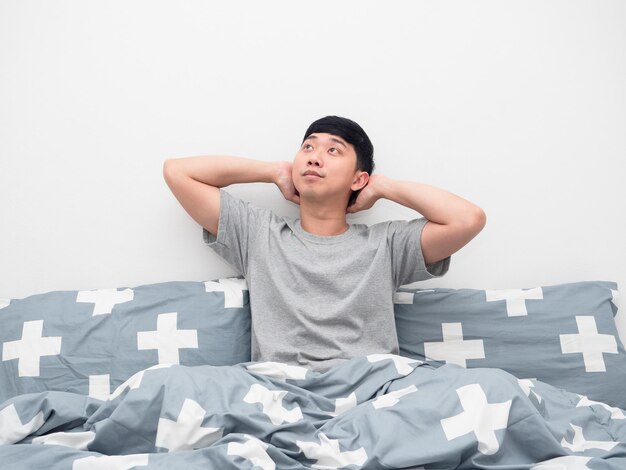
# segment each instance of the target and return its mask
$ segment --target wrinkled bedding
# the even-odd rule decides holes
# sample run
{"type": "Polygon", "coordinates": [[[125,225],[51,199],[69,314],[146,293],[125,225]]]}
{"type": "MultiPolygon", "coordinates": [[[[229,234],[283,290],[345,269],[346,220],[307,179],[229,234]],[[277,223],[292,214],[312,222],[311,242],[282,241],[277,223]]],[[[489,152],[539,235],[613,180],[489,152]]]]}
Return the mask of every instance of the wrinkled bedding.
{"type": "Polygon", "coordinates": [[[228,468],[295,469],[309,468],[384,469],[416,468],[433,469],[626,469],[626,412],[533,379],[520,380],[503,370],[483,368],[467,369],[453,364],[441,365],[388,354],[355,357],[321,374],[301,367],[269,362],[250,362],[229,366],[205,366],[157,365],[133,375],[105,400],[67,392],[49,391],[20,395],[0,403],[0,467],[4,468],[96,469],[163,468],[228,468]]]}

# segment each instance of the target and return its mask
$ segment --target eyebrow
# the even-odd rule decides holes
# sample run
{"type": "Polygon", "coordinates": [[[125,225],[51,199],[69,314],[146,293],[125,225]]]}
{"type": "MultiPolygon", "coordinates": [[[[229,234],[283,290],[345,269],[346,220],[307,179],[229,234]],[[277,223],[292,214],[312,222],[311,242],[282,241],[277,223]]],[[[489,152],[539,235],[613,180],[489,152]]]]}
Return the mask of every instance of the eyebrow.
{"type": "MultiPolygon", "coordinates": [[[[333,137],[330,137],[329,140],[331,140],[342,145],[346,148],[347,148],[346,144],[343,141],[333,137]]],[[[311,135],[305,140],[313,139],[317,139],[317,136],[313,135],[311,135]]]]}

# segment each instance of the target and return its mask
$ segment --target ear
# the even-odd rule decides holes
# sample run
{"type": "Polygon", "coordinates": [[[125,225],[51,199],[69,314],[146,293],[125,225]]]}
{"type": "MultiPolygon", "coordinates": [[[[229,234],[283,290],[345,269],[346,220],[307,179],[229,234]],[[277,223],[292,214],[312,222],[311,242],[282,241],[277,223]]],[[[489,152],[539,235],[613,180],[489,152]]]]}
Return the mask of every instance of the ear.
{"type": "Polygon", "coordinates": [[[355,175],[351,188],[352,191],[357,191],[361,189],[367,185],[369,181],[369,175],[367,172],[363,171],[358,171],[355,175]]]}

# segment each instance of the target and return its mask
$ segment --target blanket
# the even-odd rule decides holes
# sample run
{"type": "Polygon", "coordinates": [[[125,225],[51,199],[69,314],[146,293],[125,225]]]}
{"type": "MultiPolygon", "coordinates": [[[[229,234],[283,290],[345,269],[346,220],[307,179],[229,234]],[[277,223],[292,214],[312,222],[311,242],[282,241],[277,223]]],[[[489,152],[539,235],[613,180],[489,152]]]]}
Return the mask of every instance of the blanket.
{"type": "Polygon", "coordinates": [[[260,468],[264,470],[316,468],[325,469],[615,469],[626,468],[626,412],[533,379],[521,380],[503,370],[483,368],[467,369],[454,364],[441,365],[390,354],[376,354],[350,359],[323,373],[276,362],[251,362],[228,366],[205,366],[157,365],[133,375],[104,401],[70,392],[51,391],[21,395],[0,403],[0,467],[5,468],[95,469],[260,468]]]}

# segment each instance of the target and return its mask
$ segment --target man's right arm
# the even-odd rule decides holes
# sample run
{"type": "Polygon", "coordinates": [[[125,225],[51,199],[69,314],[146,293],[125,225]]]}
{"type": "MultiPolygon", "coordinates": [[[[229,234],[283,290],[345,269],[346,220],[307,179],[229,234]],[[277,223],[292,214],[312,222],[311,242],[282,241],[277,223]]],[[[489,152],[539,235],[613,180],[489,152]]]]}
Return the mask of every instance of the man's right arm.
{"type": "Polygon", "coordinates": [[[220,188],[237,183],[266,182],[276,184],[287,199],[299,204],[299,199],[291,181],[291,163],[284,161],[262,161],[240,157],[216,155],[212,156],[200,156],[168,159],[163,164],[163,176],[172,192],[179,202],[192,218],[211,233],[217,237],[220,211],[220,188]]]}

